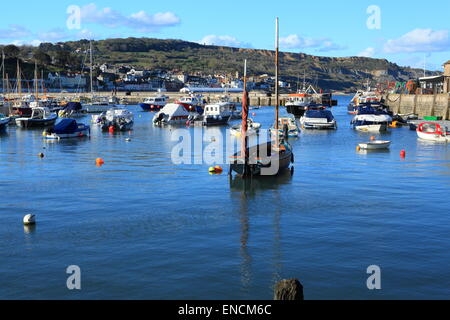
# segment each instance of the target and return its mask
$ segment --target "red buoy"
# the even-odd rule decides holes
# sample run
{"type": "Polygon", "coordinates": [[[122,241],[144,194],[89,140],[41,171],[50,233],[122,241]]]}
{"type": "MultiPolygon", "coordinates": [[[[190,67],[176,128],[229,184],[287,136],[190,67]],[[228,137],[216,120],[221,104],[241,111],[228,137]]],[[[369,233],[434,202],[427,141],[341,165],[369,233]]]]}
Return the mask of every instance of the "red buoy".
{"type": "Polygon", "coordinates": [[[109,129],[109,133],[114,133],[115,129],[114,126],[110,126],[109,129]]]}
{"type": "Polygon", "coordinates": [[[401,150],[400,155],[401,158],[405,158],[406,156],[406,151],[405,150],[401,150]]]}

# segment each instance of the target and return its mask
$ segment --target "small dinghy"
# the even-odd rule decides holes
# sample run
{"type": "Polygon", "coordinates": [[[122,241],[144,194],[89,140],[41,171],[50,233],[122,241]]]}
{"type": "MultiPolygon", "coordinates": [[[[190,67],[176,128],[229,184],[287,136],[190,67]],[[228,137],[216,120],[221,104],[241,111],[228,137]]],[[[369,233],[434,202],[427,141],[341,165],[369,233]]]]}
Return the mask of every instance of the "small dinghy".
{"type": "MultiPolygon", "coordinates": [[[[247,136],[250,136],[255,135],[259,133],[259,129],[261,128],[261,124],[259,123],[254,122],[253,120],[249,118],[248,121],[247,136]]],[[[232,126],[230,129],[230,134],[234,136],[239,136],[241,135],[242,125],[240,124],[239,124],[232,126]]]]}
{"type": "Polygon", "coordinates": [[[390,147],[391,141],[390,141],[374,140],[376,141],[372,141],[364,143],[360,143],[359,146],[361,149],[366,150],[374,150],[387,149],[390,147]]]}
{"type": "Polygon", "coordinates": [[[78,124],[75,119],[62,119],[59,123],[52,128],[48,129],[43,132],[44,139],[58,140],[63,139],[84,137],[89,136],[90,132],[90,127],[84,124],[78,124]]]}
{"type": "Polygon", "coordinates": [[[287,117],[283,118],[279,118],[278,130],[273,127],[269,130],[272,135],[276,135],[278,131],[278,136],[282,137],[286,135],[289,138],[295,138],[299,136],[300,132],[300,130],[294,117],[287,117]]]}
{"type": "Polygon", "coordinates": [[[450,142],[450,133],[447,128],[441,126],[440,124],[432,122],[424,122],[426,123],[421,123],[418,127],[416,131],[419,138],[425,140],[439,142],[450,142]]]}

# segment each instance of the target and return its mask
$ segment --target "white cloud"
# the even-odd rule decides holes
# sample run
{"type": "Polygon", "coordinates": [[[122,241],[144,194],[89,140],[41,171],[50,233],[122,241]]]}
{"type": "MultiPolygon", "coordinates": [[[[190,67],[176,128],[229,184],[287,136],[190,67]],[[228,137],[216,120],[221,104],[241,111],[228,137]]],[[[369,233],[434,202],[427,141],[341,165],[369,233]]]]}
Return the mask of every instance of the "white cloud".
{"type": "Polygon", "coordinates": [[[91,23],[100,24],[109,27],[126,27],[137,30],[140,32],[147,32],[158,31],[160,28],[174,26],[180,24],[180,18],[172,12],[157,13],[150,15],[144,11],[140,11],[129,16],[125,16],[119,12],[109,7],[99,9],[95,3],[91,3],[81,8],[81,23],[91,23]]]}
{"type": "Polygon", "coordinates": [[[369,47],[365,49],[359,53],[358,54],[357,56],[362,57],[366,57],[370,58],[374,57],[375,53],[375,48],[371,47],[369,47]]]}
{"type": "Polygon", "coordinates": [[[70,37],[70,35],[64,30],[60,28],[56,28],[45,32],[38,33],[38,38],[44,42],[55,42],[64,40],[70,37]]]}
{"type": "Polygon", "coordinates": [[[280,37],[280,47],[286,49],[302,49],[313,48],[319,51],[324,52],[329,51],[333,51],[345,49],[345,47],[337,44],[332,41],[328,38],[316,38],[302,37],[296,34],[292,34],[285,37],[280,37]]]}
{"type": "Polygon", "coordinates": [[[450,51],[450,45],[449,30],[440,30],[434,31],[431,29],[415,29],[396,39],[392,39],[387,41],[384,46],[384,51],[387,53],[403,53],[426,52],[435,52],[450,51]]]}
{"type": "Polygon", "coordinates": [[[32,32],[22,26],[14,24],[15,25],[9,25],[7,29],[0,29],[0,39],[13,39],[30,37],[32,34],[32,32]]]}
{"type": "Polygon", "coordinates": [[[40,40],[15,40],[10,43],[17,46],[38,46],[43,42],[40,40]]]}
{"type": "Polygon", "coordinates": [[[219,35],[208,35],[202,38],[198,43],[206,45],[226,46],[242,48],[252,48],[251,44],[247,43],[244,43],[240,41],[234,37],[227,35],[217,36],[219,35]]]}

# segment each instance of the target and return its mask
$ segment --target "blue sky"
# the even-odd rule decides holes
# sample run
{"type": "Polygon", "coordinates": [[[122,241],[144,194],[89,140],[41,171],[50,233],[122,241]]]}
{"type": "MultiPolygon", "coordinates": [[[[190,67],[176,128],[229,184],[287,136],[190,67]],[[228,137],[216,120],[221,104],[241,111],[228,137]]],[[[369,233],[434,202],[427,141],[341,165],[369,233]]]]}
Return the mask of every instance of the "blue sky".
{"type": "Polygon", "coordinates": [[[42,0],[38,2],[17,3],[10,1],[2,4],[2,17],[0,21],[0,43],[33,44],[86,38],[101,39],[112,37],[143,37],[181,39],[209,44],[226,45],[264,49],[274,49],[274,20],[277,15],[280,19],[280,33],[282,50],[324,56],[344,57],[361,55],[387,59],[402,65],[423,67],[424,60],[428,69],[441,70],[442,63],[450,59],[450,25],[449,21],[450,1],[446,0],[400,2],[380,0],[314,1],[242,1],[229,0],[225,2],[208,0],[182,1],[177,0],[165,1],[134,0],[130,1],[75,1],[57,1],[42,0]],[[81,29],[68,29],[67,24],[68,17],[67,10],[73,4],[81,9],[81,29]]]}

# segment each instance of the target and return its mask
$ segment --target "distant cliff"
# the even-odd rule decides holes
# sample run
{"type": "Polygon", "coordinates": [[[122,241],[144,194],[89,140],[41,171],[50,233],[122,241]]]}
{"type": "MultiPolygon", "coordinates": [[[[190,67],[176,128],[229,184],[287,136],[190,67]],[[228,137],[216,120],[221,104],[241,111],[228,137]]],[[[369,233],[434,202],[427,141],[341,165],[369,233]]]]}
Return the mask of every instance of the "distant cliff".
{"type": "MultiPolygon", "coordinates": [[[[209,46],[178,40],[164,40],[144,38],[129,38],[125,39],[107,39],[93,42],[95,64],[107,63],[113,65],[131,65],[138,68],[174,70],[191,73],[198,72],[204,74],[228,73],[233,75],[237,72],[242,73],[244,59],[248,60],[249,75],[274,74],[274,51],[266,50],[246,49],[217,46],[209,46]]],[[[376,59],[361,57],[335,58],[314,56],[301,53],[281,52],[280,57],[280,72],[282,79],[295,82],[305,74],[308,81],[315,82],[323,89],[345,90],[350,91],[361,87],[369,79],[376,81],[405,81],[419,77],[423,71],[406,67],[402,67],[383,59],[376,59]]],[[[51,59],[53,64],[58,60],[69,60],[70,62],[60,62],[65,66],[76,70],[84,62],[88,64],[86,60],[86,50],[89,46],[89,42],[84,40],[52,44],[48,43],[41,44],[38,50],[41,54],[46,53],[51,59]]]]}

